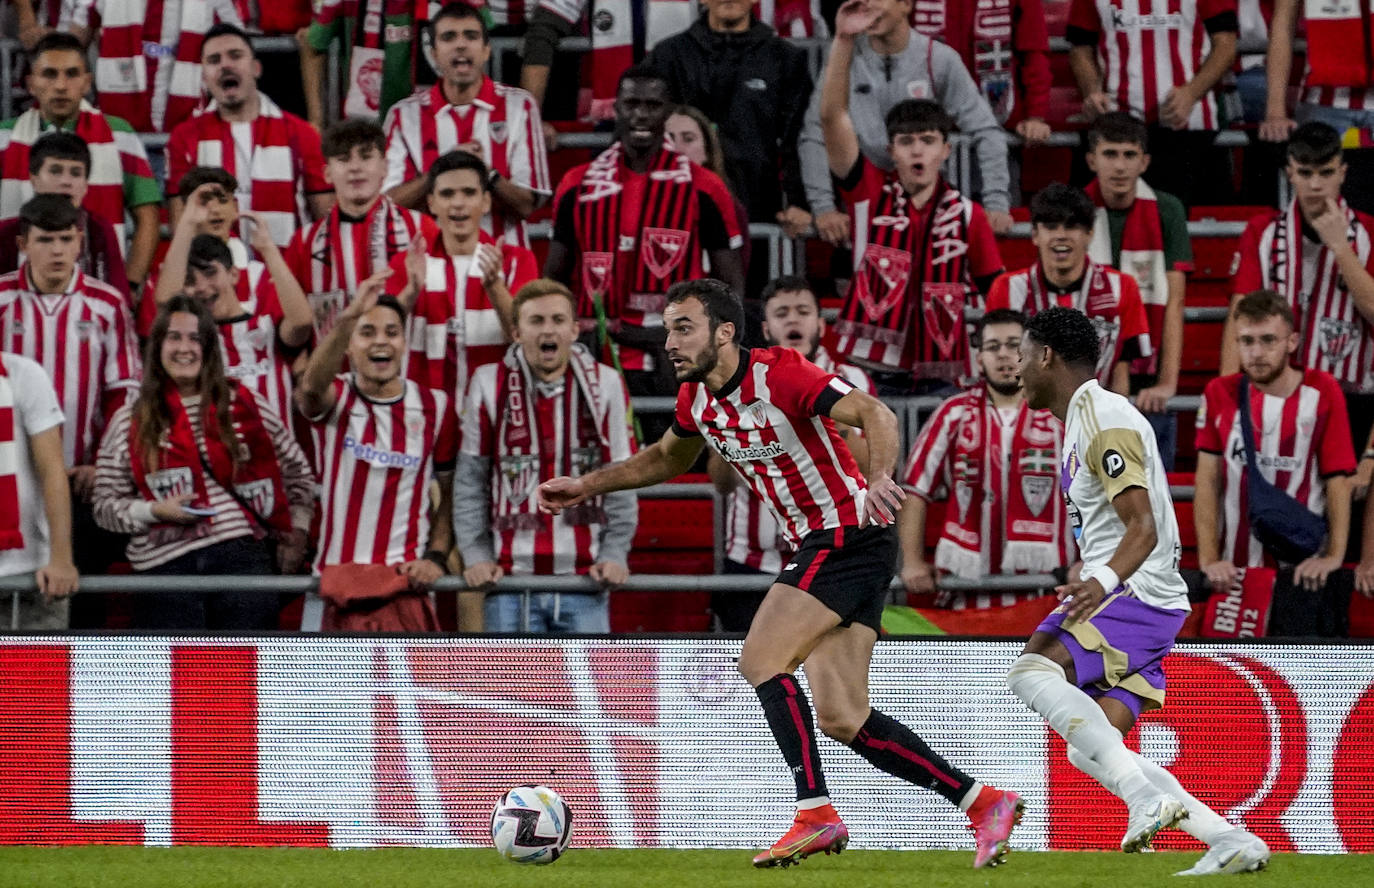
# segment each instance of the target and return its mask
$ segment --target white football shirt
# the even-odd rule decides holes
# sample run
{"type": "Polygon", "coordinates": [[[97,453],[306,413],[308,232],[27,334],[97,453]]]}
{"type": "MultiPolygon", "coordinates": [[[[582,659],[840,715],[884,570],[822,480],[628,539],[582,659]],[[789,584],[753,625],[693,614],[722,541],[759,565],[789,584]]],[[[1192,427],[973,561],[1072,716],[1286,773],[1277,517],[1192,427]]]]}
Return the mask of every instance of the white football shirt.
{"type": "Polygon", "coordinates": [[[1125,535],[1125,527],[1112,505],[1112,500],[1131,486],[1146,489],[1152,507],[1157,537],[1156,545],[1142,565],[1121,583],[1127,593],[1157,608],[1188,610],[1187,588],[1178,571],[1181,547],[1178,526],[1165,473],[1152,427],[1125,397],[1105,390],[1095,379],[1082,384],[1071,398],[1066,416],[1061,485],[1083,562],[1082,575],[1086,577],[1111,559],[1125,535]]]}

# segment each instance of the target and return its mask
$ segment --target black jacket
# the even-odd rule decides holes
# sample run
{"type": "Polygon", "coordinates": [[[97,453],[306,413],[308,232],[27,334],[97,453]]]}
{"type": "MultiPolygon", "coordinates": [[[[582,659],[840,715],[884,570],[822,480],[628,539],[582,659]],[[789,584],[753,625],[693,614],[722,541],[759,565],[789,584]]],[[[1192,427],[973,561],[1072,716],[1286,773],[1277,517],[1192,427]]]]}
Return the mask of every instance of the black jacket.
{"type": "Polygon", "coordinates": [[[798,138],[813,86],[805,51],[780,38],[773,29],[755,20],[745,33],[720,33],[709,30],[704,15],[685,31],[659,43],[652,52],[650,64],[665,75],[677,100],[701,110],[718,126],[730,187],[748,209],[753,222],[773,222],[785,192],[789,205],[807,208],[797,152],[798,138]]]}

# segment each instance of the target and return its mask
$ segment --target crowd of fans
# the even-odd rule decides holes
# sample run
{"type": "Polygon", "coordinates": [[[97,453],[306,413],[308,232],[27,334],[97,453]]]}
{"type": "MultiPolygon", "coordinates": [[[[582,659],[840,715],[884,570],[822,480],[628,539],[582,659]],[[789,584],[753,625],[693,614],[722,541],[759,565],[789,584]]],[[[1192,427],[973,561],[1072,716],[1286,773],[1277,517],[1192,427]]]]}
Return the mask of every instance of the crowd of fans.
{"type": "MultiPolygon", "coordinates": [[[[630,396],[677,393],[660,315],[672,285],[708,275],[726,283],[747,306],[746,345],[788,347],[880,396],[942,398],[911,445],[901,526],[905,589],[936,607],[1012,607],[1042,592],[940,592],[939,578],[1072,571],[1076,554],[1059,490],[1061,426],[1025,405],[1016,368],[1025,319],[1050,305],[1076,306],[1092,319],[1102,343],[1099,383],[1135,399],[1173,469],[1188,276],[1194,268],[1186,205],[1239,202],[1237,155],[1215,146],[1218,131],[1250,122],[1253,140],[1281,144],[1290,202],[1251,220],[1239,242],[1218,377],[1205,386],[1196,426],[1197,595],[1263,601],[1274,631],[1341,632],[1352,593],[1374,596],[1374,534],[1359,507],[1374,475],[1374,220],[1345,199],[1346,150],[1374,139],[1369,21],[1306,20],[1307,64],[1296,104],[1289,101],[1298,0],[772,0],[644,0],[632,26],[625,2],[283,2],[270,8],[228,0],[10,0],[2,7],[22,47],[29,107],[0,130],[0,577],[36,573],[38,591],[19,597],[20,628],[100,625],[99,609],[69,610],[79,576],[123,565],[154,575],[317,573],[325,604],[305,609],[302,628],[426,628],[434,624],[425,591],[446,572],[464,577],[460,629],[607,632],[608,591],[626,585],[638,509],[633,494],[615,494],[550,517],[535,508],[537,484],[624,458],[665,429],[668,417],[631,410],[630,396]],[[1077,88],[1072,127],[1085,134],[1068,179],[1022,194],[1029,153],[1068,118],[1051,98],[1077,88]],[[833,273],[772,279],[748,236],[751,221],[811,240],[833,273]],[[295,34],[302,88],[267,83],[250,32],[295,34]],[[584,163],[550,163],[563,131],[589,127],[611,132],[611,145],[584,163]],[[589,575],[586,594],[516,595],[503,576],[589,575]],[[1007,270],[999,241],[1027,203],[1035,262],[1007,270]],[[492,80],[493,33],[524,36],[518,86],[492,80]],[[1045,9],[1067,7],[1068,81],[1056,82],[1045,9]],[[945,175],[956,130],[970,147],[973,193],[964,195],[945,175]],[[530,219],[546,212],[553,229],[541,262],[531,248],[530,219]],[[327,108],[328,50],[339,45],[340,107],[327,108]],[[1292,518],[1281,534],[1254,516],[1260,500],[1292,518]],[[580,29],[591,46],[574,64],[557,46],[580,29]],[[819,80],[798,37],[827,42],[819,80]],[[167,134],[151,164],[141,134],[167,134]],[[928,520],[940,521],[932,559],[926,545],[928,520]]],[[[281,604],[274,593],[184,591],[139,595],[134,623],[143,628],[275,629],[281,604]]],[[[775,574],[789,557],[773,520],[726,462],[703,466],[725,499],[725,571],[775,574]]],[[[719,592],[710,605],[722,629],[746,629],[759,597],[719,592]]],[[[866,463],[862,434],[846,429],[846,443],[866,463]]]]}

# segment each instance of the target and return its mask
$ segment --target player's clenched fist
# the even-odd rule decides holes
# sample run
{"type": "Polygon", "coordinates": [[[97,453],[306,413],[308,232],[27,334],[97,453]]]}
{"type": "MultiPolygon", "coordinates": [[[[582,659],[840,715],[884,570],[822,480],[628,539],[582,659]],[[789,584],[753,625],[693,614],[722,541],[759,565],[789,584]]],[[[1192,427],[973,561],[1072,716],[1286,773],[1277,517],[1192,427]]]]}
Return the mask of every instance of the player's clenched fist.
{"type": "Polygon", "coordinates": [[[558,515],[562,509],[582,501],[587,495],[582,479],[565,476],[559,476],[543,483],[538,487],[538,503],[540,510],[548,514],[558,515]]]}

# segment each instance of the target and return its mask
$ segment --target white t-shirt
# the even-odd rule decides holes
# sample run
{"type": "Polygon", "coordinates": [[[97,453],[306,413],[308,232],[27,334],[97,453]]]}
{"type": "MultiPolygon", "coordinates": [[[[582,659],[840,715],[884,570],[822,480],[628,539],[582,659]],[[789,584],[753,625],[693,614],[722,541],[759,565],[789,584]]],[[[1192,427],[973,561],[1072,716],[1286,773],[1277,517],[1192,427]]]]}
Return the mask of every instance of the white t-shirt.
{"type": "Polygon", "coordinates": [[[19,501],[20,527],[24,540],[24,548],[0,550],[0,576],[12,576],[32,572],[46,565],[50,556],[50,540],[45,505],[29,445],[29,438],[63,423],[65,417],[50,379],[39,364],[27,358],[6,352],[3,357],[14,399],[16,475],[19,501]]]}
{"type": "Polygon", "coordinates": [[[1126,398],[1103,389],[1096,380],[1088,380],[1072,395],[1066,415],[1061,486],[1066,496],[1071,524],[1083,559],[1082,576],[1086,577],[1112,558],[1125,535],[1125,528],[1111,501],[1130,486],[1147,490],[1158,541],[1142,565],[1122,582],[1127,593],[1157,608],[1188,610],[1187,588],[1179,573],[1180,536],[1169,488],[1152,427],[1126,398]]]}

